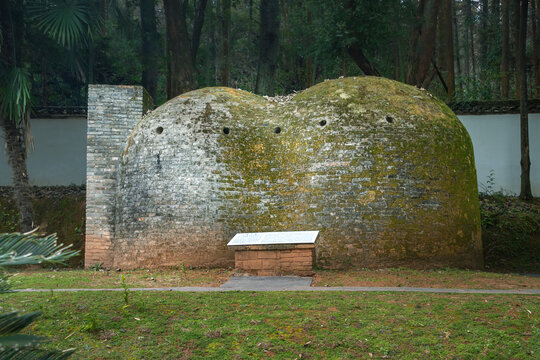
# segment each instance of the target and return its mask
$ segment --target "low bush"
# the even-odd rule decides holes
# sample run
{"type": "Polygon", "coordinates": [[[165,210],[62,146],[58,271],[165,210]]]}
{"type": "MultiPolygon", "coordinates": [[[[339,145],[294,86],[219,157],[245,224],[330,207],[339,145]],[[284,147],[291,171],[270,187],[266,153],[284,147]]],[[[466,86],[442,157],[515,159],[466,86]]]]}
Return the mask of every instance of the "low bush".
{"type": "Polygon", "coordinates": [[[494,193],[487,195],[483,193],[480,197],[480,202],[483,246],[485,263],[488,268],[496,270],[531,272],[540,272],[540,198],[532,202],[525,202],[516,197],[494,193]]]}

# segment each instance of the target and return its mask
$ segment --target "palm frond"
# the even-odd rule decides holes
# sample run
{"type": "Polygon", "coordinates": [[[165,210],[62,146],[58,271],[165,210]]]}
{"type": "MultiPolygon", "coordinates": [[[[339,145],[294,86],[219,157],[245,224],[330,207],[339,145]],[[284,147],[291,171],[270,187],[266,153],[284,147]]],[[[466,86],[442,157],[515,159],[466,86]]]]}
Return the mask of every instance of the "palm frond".
{"type": "Polygon", "coordinates": [[[11,234],[0,234],[0,266],[9,266],[31,264],[37,264],[45,262],[50,263],[63,263],[68,259],[77,255],[80,251],[70,250],[71,245],[65,246],[62,244],[57,244],[57,238],[55,234],[42,237],[34,234],[9,233],[11,234]]]}
{"type": "Polygon", "coordinates": [[[2,72],[2,77],[0,80],[1,87],[0,113],[5,116],[10,120],[16,122],[19,127],[27,128],[28,123],[28,115],[31,104],[31,97],[30,93],[31,83],[30,77],[28,73],[24,68],[16,67],[11,67],[2,72]]]}
{"type": "Polygon", "coordinates": [[[4,351],[0,351],[0,359],[7,360],[60,360],[67,359],[75,350],[71,349],[63,351],[54,351],[38,349],[34,348],[28,349],[8,349],[4,351]]]}
{"type": "MultiPolygon", "coordinates": [[[[8,313],[0,314],[0,346],[3,346],[5,343],[5,336],[12,335],[30,325],[34,320],[38,318],[41,314],[40,312],[34,312],[22,315],[19,315],[17,311],[13,311],[8,313]]],[[[26,342],[29,343],[36,341],[28,338],[26,342]]],[[[42,338],[37,339],[39,342],[42,338]]]]}
{"type": "Polygon", "coordinates": [[[11,289],[10,276],[7,274],[1,269],[0,270],[0,294],[8,292],[10,292],[11,289]]]}
{"type": "Polygon", "coordinates": [[[41,343],[47,340],[46,338],[38,336],[18,333],[38,318],[42,314],[39,312],[34,312],[27,314],[21,315],[16,311],[8,313],[0,314],[0,359],[4,360],[9,359],[65,359],[75,351],[72,349],[65,351],[58,351],[42,350],[36,347],[41,343]]]}
{"type": "Polygon", "coordinates": [[[50,37],[62,45],[68,48],[72,48],[79,43],[87,43],[91,19],[90,9],[86,1],[80,0],[49,0],[47,1],[38,1],[30,3],[28,7],[32,18],[36,23],[37,27],[50,37]]]}

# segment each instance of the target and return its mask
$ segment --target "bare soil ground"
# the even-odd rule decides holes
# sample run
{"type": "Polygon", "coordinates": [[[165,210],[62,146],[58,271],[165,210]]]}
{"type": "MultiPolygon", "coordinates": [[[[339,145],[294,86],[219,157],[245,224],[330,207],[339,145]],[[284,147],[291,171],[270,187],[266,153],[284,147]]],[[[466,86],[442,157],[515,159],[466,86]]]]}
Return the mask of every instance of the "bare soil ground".
{"type": "MultiPolygon", "coordinates": [[[[30,288],[58,289],[63,288],[117,288],[122,287],[122,275],[126,286],[131,287],[174,287],[193,286],[214,287],[219,286],[229,279],[235,272],[231,269],[158,269],[147,270],[143,269],[115,271],[67,270],[46,270],[42,269],[26,270],[19,270],[11,273],[11,283],[15,289],[30,288]]],[[[505,289],[540,289],[540,277],[526,276],[517,274],[497,273],[451,269],[427,270],[398,269],[362,270],[315,270],[312,286],[319,287],[354,286],[452,288],[505,289]]]]}
{"type": "Polygon", "coordinates": [[[451,288],[501,289],[523,289],[540,288],[540,277],[526,276],[517,274],[499,273],[450,269],[428,270],[399,269],[361,270],[338,271],[330,270],[320,270],[315,273],[312,286],[373,286],[406,287],[451,288]]]}

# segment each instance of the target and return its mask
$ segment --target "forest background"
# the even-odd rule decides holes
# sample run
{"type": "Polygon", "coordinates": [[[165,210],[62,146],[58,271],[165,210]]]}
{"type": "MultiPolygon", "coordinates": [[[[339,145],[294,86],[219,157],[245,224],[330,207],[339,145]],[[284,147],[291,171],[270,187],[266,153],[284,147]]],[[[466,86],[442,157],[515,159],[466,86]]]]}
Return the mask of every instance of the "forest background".
{"type": "MultiPolygon", "coordinates": [[[[225,85],[267,95],[284,94],[299,91],[324,80],[341,76],[379,75],[423,87],[446,101],[519,99],[519,0],[294,0],[93,0],[50,0],[46,1],[17,1],[18,30],[17,40],[31,84],[32,104],[38,106],[86,106],[87,84],[92,83],[144,85],[158,105],[184,91],[207,86],[225,85]],[[51,18],[55,6],[65,7],[64,17],[76,15],[81,25],[73,35],[61,37],[62,22],[51,18]]],[[[527,25],[526,68],[529,97],[540,97],[540,0],[529,0],[527,25]]]]}

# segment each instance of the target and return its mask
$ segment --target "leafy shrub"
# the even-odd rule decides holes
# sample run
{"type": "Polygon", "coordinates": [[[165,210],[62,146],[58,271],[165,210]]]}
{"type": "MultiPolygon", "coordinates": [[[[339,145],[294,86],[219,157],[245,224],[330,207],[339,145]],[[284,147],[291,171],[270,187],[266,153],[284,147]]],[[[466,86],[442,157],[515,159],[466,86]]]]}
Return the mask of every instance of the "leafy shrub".
{"type": "Polygon", "coordinates": [[[493,193],[480,195],[481,222],[485,264],[491,268],[503,270],[522,271],[533,271],[538,272],[540,268],[540,203],[539,199],[530,203],[524,202],[513,196],[505,196],[500,193],[493,193]]]}
{"type": "MultiPolygon", "coordinates": [[[[80,252],[71,250],[66,246],[57,243],[56,235],[40,236],[36,234],[0,233],[0,292],[10,292],[8,277],[3,270],[3,267],[45,263],[62,263],[80,252]]],[[[19,331],[28,326],[42,314],[38,312],[20,315],[17,311],[0,314],[0,359],[65,359],[75,351],[71,349],[66,351],[46,350],[39,349],[38,345],[43,342],[44,338],[32,335],[19,334],[19,331]]]]}

